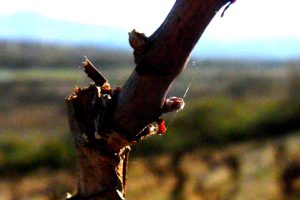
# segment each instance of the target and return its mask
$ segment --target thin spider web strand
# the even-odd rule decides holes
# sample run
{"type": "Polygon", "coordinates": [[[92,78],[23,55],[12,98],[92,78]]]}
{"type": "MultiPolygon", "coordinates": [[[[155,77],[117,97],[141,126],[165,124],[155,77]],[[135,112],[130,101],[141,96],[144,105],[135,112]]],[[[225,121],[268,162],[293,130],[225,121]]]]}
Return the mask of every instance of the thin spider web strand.
{"type": "MultiPolygon", "coordinates": [[[[193,76],[191,81],[189,83],[182,97],[183,101],[184,100],[187,94],[191,87],[192,83],[195,79],[196,76],[193,76]]],[[[177,110],[172,117],[169,122],[167,126],[167,127],[171,128],[171,126],[176,118],[178,113],[178,110],[177,110]]],[[[199,63],[197,63],[194,61],[193,61],[190,69],[195,68],[195,66],[199,63]]]]}

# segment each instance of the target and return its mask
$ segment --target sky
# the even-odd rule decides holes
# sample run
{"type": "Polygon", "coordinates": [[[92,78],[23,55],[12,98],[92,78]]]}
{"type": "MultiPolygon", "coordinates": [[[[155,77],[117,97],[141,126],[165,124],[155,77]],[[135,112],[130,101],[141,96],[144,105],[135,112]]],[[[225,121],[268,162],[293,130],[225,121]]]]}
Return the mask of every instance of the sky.
{"type": "MultiPolygon", "coordinates": [[[[159,26],[176,0],[86,0],[82,1],[60,0],[0,0],[0,15],[8,15],[20,12],[27,12],[29,11],[41,14],[48,17],[65,20],[85,23],[89,23],[95,25],[119,27],[129,30],[136,29],[149,35],[159,26]]],[[[236,40],[246,38],[291,37],[295,37],[300,38],[300,30],[299,26],[300,12],[299,13],[300,4],[299,0],[239,0],[229,8],[222,19],[219,12],[205,33],[210,38],[222,40],[236,40]]]]}
{"type": "MultiPolygon", "coordinates": [[[[84,23],[100,26],[105,26],[121,28],[130,31],[133,29],[143,32],[148,36],[152,34],[159,26],[165,18],[175,2],[175,0],[83,0],[85,1],[63,0],[0,0],[0,15],[12,15],[21,12],[33,12],[48,17],[61,20],[84,23]]],[[[300,28],[299,24],[300,14],[300,0],[237,0],[226,12],[223,18],[220,17],[222,10],[217,14],[208,27],[202,37],[202,41],[212,41],[223,42],[228,44],[235,42],[236,45],[238,41],[258,42],[271,39],[271,44],[268,50],[274,52],[282,46],[278,42],[277,46],[274,44],[281,39],[289,39],[284,48],[289,48],[288,52],[292,52],[296,45],[300,45],[300,28]]],[[[255,51],[255,45],[252,45],[252,52],[255,51]]],[[[300,55],[300,52],[295,52],[295,55],[300,55]]],[[[266,46],[266,43],[262,43],[261,46],[266,46]]],[[[262,50],[262,54],[267,50],[262,50]]]]}

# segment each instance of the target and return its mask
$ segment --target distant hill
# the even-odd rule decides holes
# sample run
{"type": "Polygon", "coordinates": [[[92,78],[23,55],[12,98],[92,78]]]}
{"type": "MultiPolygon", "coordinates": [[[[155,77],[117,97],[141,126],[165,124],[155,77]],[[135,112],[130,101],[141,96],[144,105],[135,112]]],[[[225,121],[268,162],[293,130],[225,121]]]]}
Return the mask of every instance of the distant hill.
{"type": "Polygon", "coordinates": [[[26,13],[18,13],[14,15],[6,16],[0,16],[0,39],[4,40],[31,41],[37,41],[49,43],[81,44],[86,43],[94,44],[98,46],[106,47],[125,48],[129,48],[128,39],[128,35],[127,31],[119,28],[96,26],[53,19],[49,18],[43,16],[38,14],[30,13],[24,12],[26,13]]]}
{"type": "MultiPolygon", "coordinates": [[[[116,28],[90,25],[48,18],[38,14],[30,13],[19,13],[9,16],[0,16],[0,40],[29,41],[73,45],[89,44],[96,47],[120,49],[131,51],[128,42],[128,38],[127,31],[120,28],[116,28]]],[[[263,59],[283,59],[300,58],[300,38],[287,38],[283,37],[279,38],[270,38],[258,40],[224,41],[208,40],[204,36],[196,46],[193,55],[202,58],[227,58],[234,59],[238,58],[263,59]]]]}

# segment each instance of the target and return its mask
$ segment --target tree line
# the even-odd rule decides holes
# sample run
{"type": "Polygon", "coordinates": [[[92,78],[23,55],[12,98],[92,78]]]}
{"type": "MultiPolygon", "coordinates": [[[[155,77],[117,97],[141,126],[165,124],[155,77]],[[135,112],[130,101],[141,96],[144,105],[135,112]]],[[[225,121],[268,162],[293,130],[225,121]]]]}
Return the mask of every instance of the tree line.
{"type": "Polygon", "coordinates": [[[120,49],[107,48],[95,46],[90,47],[86,45],[65,45],[45,43],[29,41],[0,41],[0,68],[19,69],[23,69],[37,67],[45,67],[49,68],[54,67],[74,67],[74,65],[79,65],[86,56],[92,59],[96,63],[101,63],[102,67],[108,66],[113,67],[111,66],[121,67],[125,65],[132,65],[133,61],[131,57],[131,52],[120,49]]]}

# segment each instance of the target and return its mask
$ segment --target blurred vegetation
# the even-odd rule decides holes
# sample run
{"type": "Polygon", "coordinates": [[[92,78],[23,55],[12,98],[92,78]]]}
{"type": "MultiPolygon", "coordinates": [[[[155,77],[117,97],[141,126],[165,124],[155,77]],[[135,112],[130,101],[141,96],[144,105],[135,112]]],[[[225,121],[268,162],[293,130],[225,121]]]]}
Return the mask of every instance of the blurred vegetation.
{"type": "Polygon", "coordinates": [[[284,135],[291,133],[300,129],[300,102],[292,102],[268,100],[260,100],[244,101],[226,98],[209,98],[191,102],[187,105],[184,112],[180,113],[171,125],[167,133],[163,136],[145,141],[143,145],[137,147],[136,154],[147,155],[154,155],[162,153],[186,152],[201,148],[216,148],[223,147],[229,144],[245,141],[253,141],[258,140],[262,141],[266,139],[284,135]]]}
{"type": "MultiPolygon", "coordinates": [[[[166,114],[164,118],[168,129],[164,135],[154,137],[133,147],[133,156],[138,159],[142,155],[144,160],[153,160],[153,156],[167,155],[175,156],[173,162],[178,161],[176,155],[184,155],[184,153],[203,149],[218,150],[230,145],[248,141],[259,143],[272,138],[279,138],[296,133],[300,128],[300,66],[297,60],[291,61],[219,60],[199,60],[192,58],[188,67],[185,71],[174,83],[169,96],[183,96],[187,90],[188,85],[192,84],[185,98],[186,106],[184,110],[177,113],[166,114]]],[[[7,177],[13,175],[22,176],[42,168],[54,170],[61,169],[73,170],[76,166],[75,154],[70,133],[69,134],[64,98],[71,93],[75,85],[82,87],[88,85],[90,80],[86,76],[78,67],[86,54],[96,66],[100,65],[102,73],[107,77],[113,87],[121,85],[126,81],[133,68],[131,53],[96,48],[59,46],[26,43],[10,43],[2,41],[0,45],[0,176],[7,177]]],[[[158,174],[162,173],[160,168],[154,170],[155,166],[148,165],[149,169],[158,174]]],[[[173,173],[166,166],[167,173],[173,173]]]]}
{"type": "Polygon", "coordinates": [[[54,169],[67,168],[71,169],[75,165],[74,157],[75,153],[72,144],[72,140],[69,136],[68,138],[48,137],[46,138],[36,134],[32,133],[31,135],[27,135],[23,137],[19,135],[1,135],[0,150],[0,172],[1,176],[6,176],[11,175],[16,173],[25,174],[43,168],[54,169]]]}
{"type": "Polygon", "coordinates": [[[110,65],[111,66],[122,66],[132,64],[133,60],[129,52],[117,50],[118,49],[100,49],[102,48],[83,46],[77,47],[65,45],[65,46],[50,44],[45,44],[23,41],[25,42],[0,41],[0,68],[19,69],[23,69],[35,67],[46,67],[51,68],[72,67],[80,65],[83,59],[83,56],[86,56],[90,58],[96,63],[100,63],[104,66],[110,65]]]}

